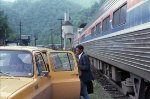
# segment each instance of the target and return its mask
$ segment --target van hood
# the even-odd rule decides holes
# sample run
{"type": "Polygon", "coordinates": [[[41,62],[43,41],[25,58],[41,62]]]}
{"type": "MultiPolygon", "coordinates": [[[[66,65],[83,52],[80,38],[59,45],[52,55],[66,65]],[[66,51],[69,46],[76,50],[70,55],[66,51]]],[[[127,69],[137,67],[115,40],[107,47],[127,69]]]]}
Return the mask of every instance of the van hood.
{"type": "Polygon", "coordinates": [[[18,90],[22,87],[23,87],[29,83],[33,81],[33,78],[6,78],[0,77],[0,99],[7,99],[8,97],[9,96],[14,93],[14,92],[18,90]]]}

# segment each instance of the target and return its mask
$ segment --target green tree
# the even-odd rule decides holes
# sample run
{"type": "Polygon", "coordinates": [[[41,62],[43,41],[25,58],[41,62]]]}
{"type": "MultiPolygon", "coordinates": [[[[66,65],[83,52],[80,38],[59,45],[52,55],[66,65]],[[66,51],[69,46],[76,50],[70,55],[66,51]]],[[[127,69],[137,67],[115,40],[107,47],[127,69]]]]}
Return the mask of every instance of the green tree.
{"type": "Polygon", "coordinates": [[[3,11],[0,11],[0,38],[3,39],[5,38],[8,33],[7,30],[8,30],[7,17],[5,16],[3,11]]]}
{"type": "Polygon", "coordinates": [[[83,23],[89,23],[87,22],[91,21],[92,17],[96,14],[94,13],[97,13],[99,9],[103,3],[104,2],[97,2],[93,4],[90,8],[84,9],[79,12],[73,16],[73,23],[75,27],[76,28],[83,23]]]}
{"type": "Polygon", "coordinates": [[[8,39],[12,40],[16,39],[18,35],[15,33],[13,31],[10,27],[7,20],[8,19],[6,15],[5,16],[4,11],[0,11],[0,39],[4,39],[2,40],[6,39],[4,40],[8,39]]]}

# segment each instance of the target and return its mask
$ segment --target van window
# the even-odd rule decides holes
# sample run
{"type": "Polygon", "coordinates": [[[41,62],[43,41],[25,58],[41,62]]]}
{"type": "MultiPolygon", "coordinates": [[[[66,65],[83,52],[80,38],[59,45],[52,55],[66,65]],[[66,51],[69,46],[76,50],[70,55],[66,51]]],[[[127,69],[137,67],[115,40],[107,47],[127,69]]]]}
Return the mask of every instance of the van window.
{"type": "Polygon", "coordinates": [[[1,75],[4,76],[9,76],[9,75],[17,77],[29,77],[33,76],[33,64],[32,55],[31,53],[26,51],[8,50],[9,51],[3,50],[5,51],[1,50],[0,53],[0,77],[1,75]]]}
{"type": "Polygon", "coordinates": [[[36,65],[37,71],[37,75],[38,73],[39,77],[43,70],[44,71],[45,71],[45,67],[43,66],[45,66],[44,61],[41,54],[40,53],[36,53],[35,56],[36,65]]]}
{"type": "Polygon", "coordinates": [[[51,59],[52,57],[53,71],[59,72],[60,71],[73,71],[74,69],[74,63],[72,55],[69,53],[54,53],[56,52],[50,54],[51,59]]]}

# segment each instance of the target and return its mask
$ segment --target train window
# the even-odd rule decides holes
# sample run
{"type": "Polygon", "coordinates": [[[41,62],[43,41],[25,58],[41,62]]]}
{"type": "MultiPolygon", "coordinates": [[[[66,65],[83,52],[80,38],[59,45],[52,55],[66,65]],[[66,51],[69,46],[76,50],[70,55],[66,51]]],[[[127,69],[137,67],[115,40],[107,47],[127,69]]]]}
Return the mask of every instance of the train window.
{"type": "Polygon", "coordinates": [[[109,16],[107,17],[103,20],[102,27],[102,31],[105,32],[109,30],[109,22],[110,20],[109,16]]]}
{"type": "Polygon", "coordinates": [[[125,5],[121,7],[120,22],[120,24],[124,24],[126,21],[126,13],[127,5],[125,5]]]}
{"type": "Polygon", "coordinates": [[[96,33],[100,33],[101,32],[100,29],[100,24],[99,22],[96,26],[96,33]]]}
{"type": "Polygon", "coordinates": [[[94,26],[91,30],[91,33],[93,37],[95,32],[95,27],[94,26]]]}
{"type": "Polygon", "coordinates": [[[127,4],[125,4],[122,6],[113,13],[113,20],[112,24],[114,28],[125,23],[126,21],[126,14],[127,4]]]}
{"type": "Polygon", "coordinates": [[[117,10],[116,11],[113,15],[114,15],[113,18],[113,27],[115,27],[119,25],[119,15],[120,17],[119,13],[120,15],[120,10],[119,9],[117,10]]]}
{"type": "Polygon", "coordinates": [[[53,70],[56,72],[65,71],[73,71],[74,69],[74,63],[72,55],[69,53],[51,53],[50,56],[52,59],[53,66],[53,70]]]}
{"type": "Polygon", "coordinates": [[[85,34],[83,35],[81,40],[84,41],[85,39],[85,34]]]}

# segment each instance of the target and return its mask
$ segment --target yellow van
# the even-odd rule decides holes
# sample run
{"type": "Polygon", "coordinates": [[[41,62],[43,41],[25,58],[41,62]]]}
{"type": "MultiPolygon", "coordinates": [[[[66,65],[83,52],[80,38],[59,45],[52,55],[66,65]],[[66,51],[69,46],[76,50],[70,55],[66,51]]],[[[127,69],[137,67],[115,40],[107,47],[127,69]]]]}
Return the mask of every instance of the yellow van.
{"type": "Polygon", "coordinates": [[[17,46],[11,47],[13,46],[9,47],[0,47],[0,99],[79,99],[80,97],[80,82],[79,78],[77,65],[74,54],[72,52],[66,51],[56,51],[52,50],[33,47],[25,47],[17,46]]]}

